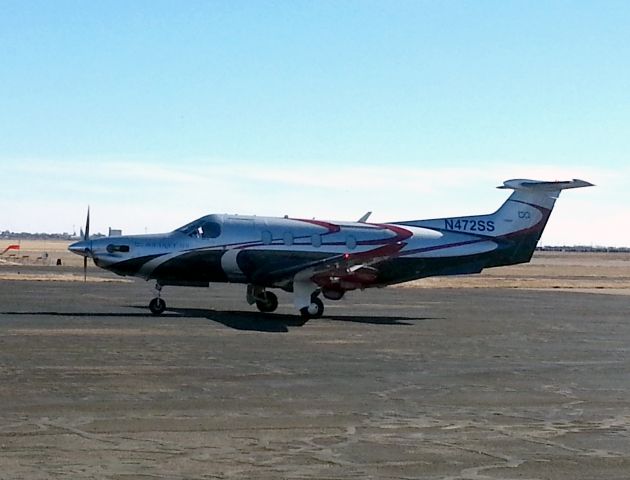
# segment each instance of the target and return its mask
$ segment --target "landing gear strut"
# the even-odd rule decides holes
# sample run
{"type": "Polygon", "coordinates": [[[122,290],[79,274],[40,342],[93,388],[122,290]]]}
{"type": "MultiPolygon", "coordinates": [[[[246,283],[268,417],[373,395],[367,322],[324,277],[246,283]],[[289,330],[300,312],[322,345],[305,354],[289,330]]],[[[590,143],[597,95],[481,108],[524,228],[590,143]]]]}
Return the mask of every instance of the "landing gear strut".
{"type": "Polygon", "coordinates": [[[294,278],[293,284],[294,304],[299,311],[303,319],[307,320],[311,318],[318,318],[322,316],[324,312],[324,303],[317,297],[321,291],[319,287],[310,278],[313,273],[311,270],[306,270],[297,274],[294,278]]]}
{"type": "Polygon", "coordinates": [[[278,306],[278,297],[272,292],[268,291],[263,287],[253,285],[249,284],[247,290],[247,301],[250,305],[255,303],[260,312],[266,313],[270,313],[276,310],[278,306]]]}
{"type": "Polygon", "coordinates": [[[161,315],[165,311],[166,307],[166,302],[160,297],[161,293],[162,285],[156,282],[155,289],[156,293],[156,297],[151,300],[149,304],[149,309],[153,315],[161,315]]]}

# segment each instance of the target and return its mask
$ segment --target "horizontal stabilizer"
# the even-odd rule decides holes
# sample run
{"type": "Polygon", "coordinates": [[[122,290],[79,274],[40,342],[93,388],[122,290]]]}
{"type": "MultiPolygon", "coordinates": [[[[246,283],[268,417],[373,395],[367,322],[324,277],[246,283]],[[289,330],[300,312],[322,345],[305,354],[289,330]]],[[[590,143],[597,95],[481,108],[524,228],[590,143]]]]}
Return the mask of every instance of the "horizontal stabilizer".
{"type": "Polygon", "coordinates": [[[557,191],[567,189],[594,186],[593,184],[582,180],[576,179],[569,181],[540,181],[524,179],[514,179],[505,181],[503,185],[496,188],[502,189],[525,190],[550,191],[557,191]]]}

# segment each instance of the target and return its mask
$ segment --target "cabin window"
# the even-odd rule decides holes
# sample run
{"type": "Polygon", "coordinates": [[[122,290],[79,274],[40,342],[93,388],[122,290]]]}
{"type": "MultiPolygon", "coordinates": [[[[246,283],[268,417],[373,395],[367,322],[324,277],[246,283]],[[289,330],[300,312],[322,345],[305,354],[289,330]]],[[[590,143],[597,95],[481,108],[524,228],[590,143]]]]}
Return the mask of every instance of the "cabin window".
{"type": "Polygon", "coordinates": [[[313,234],[311,238],[311,242],[313,246],[317,248],[321,247],[322,243],[322,238],[320,234],[313,234]]]}
{"type": "Polygon", "coordinates": [[[263,232],[262,230],[261,239],[263,244],[266,245],[270,245],[272,242],[273,240],[271,231],[265,230],[263,232]]]}
{"type": "Polygon", "coordinates": [[[289,246],[293,245],[294,239],[293,234],[290,232],[285,232],[283,236],[283,241],[285,245],[289,246]]]}
{"type": "Polygon", "coordinates": [[[346,244],[347,248],[351,250],[355,249],[357,245],[357,241],[356,238],[352,235],[348,235],[346,239],[346,244]]]}

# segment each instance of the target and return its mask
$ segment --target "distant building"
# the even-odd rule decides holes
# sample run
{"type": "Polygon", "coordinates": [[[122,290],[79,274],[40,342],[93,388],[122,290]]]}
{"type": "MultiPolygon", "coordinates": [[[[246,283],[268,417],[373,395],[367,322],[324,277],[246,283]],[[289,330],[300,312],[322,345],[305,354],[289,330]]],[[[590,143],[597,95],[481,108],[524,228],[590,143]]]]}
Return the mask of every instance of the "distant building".
{"type": "Polygon", "coordinates": [[[114,237],[121,236],[122,234],[122,230],[120,229],[114,229],[110,227],[109,228],[109,232],[108,236],[110,237],[114,237]]]}

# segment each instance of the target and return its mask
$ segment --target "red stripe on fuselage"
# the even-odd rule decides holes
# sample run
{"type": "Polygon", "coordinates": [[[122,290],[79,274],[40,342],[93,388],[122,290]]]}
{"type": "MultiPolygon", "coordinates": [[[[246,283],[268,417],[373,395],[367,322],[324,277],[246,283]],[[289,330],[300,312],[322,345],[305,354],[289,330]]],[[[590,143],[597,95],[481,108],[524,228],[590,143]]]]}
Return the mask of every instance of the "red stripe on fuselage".
{"type": "Polygon", "coordinates": [[[325,234],[332,234],[337,233],[341,230],[341,226],[328,222],[319,220],[311,219],[312,220],[306,219],[298,219],[290,218],[292,220],[309,223],[315,225],[326,228],[329,231],[325,234]]]}

